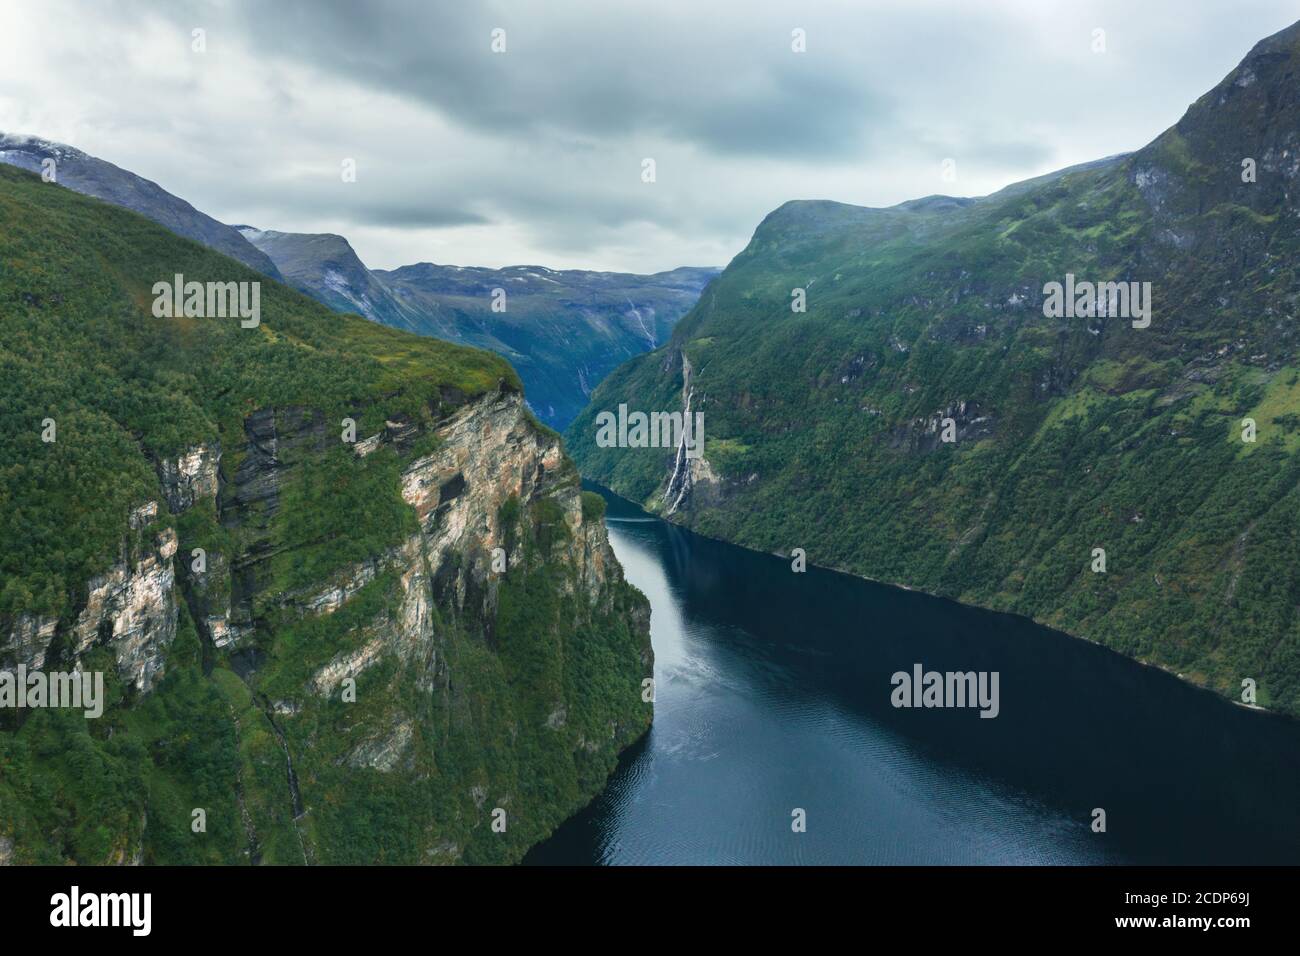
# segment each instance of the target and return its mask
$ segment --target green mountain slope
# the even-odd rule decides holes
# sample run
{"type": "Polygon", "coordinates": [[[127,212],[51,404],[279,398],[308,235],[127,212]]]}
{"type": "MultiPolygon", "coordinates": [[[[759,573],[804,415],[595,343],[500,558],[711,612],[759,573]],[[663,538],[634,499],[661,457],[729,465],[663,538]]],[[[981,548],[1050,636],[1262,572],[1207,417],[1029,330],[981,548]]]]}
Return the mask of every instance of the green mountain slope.
{"type": "Polygon", "coordinates": [[[1032,617],[1238,697],[1248,678],[1265,706],[1300,714],[1300,369],[1296,333],[1300,152],[1300,24],[1259,43],[1233,73],[1193,105],[1179,123],[1142,150],[1022,183],[980,200],[933,197],[882,210],[823,202],[791,202],[772,213],[662,348],[615,370],[567,432],[567,445],[587,475],[707,534],[774,552],[805,548],[809,561],[1032,617]],[[705,419],[704,457],[688,464],[667,450],[598,447],[596,415],[625,403],[634,411],[680,410],[688,397],[705,419]],[[1149,328],[1124,317],[1049,318],[1044,314],[1045,284],[1077,280],[1151,282],[1153,307],[1149,328]],[[805,289],[807,312],[792,312],[793,289],[805,289]],[[1247,417],[1257,423],[1257,442],[1241,440],[1247,417]],[[1105,549],[1106,571],[1092,571],[1095,548],[1105,549]]]}
{"type": "Polygon", "coordinates": [[[677,321],[695,304],[703,287],[719,272],[714,268],[681,268],[651,275],[551,269],[540,266],[515,266],[498,269],[417,263],[394,270],[369,270],[342,235],[277,232],[239,225],[240,234],[269,256],[291,285],[337,311],[353,312],[390,326],[492,351],[506,358],[521,375],[531,407],[548,426],[563,429],[585,405],[594,386],[617,365],[664,342],[677,321]]]}
{"type": "Polygon", "coordinates": [[[621,577],[594,496],[584,496],[556,437],[527,413],[515,373],[498,357],[342,315],[128,211],[48,185],[26,172],[0,166],[0,668],[104,672],[109,704],[98,720],[67,709],[0,709],[0,863],[511,862],[596,794],[624,747],[650,724],[640,682],[651,673],[647,605],[621,577]],[[260,282],[260,325],[244,328],[238,318],[155,318],[153,286],[180,273],[187,281],[260,282]]]}
{"type": "Polygon", "coordinates": [[[58,185],[136,211],[179,235],[190,238],[289,285],[336,311],[359,314],[382,324],[496,352],[519,370],[532,408],[546,425],[562,430],[585,405],[593,387],[616,365],[661,343],[698,298],[701,290],[720,271],[716,268],[684,267],[651,275],[550,269],[539,266],[517,266],[500,269],[417,264],[390,271],[367,269],[344,236],[285,232],[221,224],[150,181],[67,145],[23,135],[0,133],[0,162],[40,174],[46,161],[54,161],[58,185]],[[493,289],[507,290],[506,311],[493,311],[493,289]]]}
{"type": "Polygon", "coordinates": [[[523,379],[531,404],[545,423],[562,430],[584,406],[595,386],[616,366],[665,342],[675,324],[694,305],[703,289],[719,269],[686,267],[649,275],[575,270],[554,270],[539,266],[515,266],[498,269],[420,264],[375,273],[393,294],[417,331],[496,352],[509,360],[523,379]],[[491,306],[494,289],[506,291],[505,312],[493,312],[491,306]]]}
{"type": "Polygon", "coordinates": [[[57,183],[73,190],[137,212],[177,234],[197,241],[274,279],[283,279],[271,259],[252,245],[232,227],[219,222],[153,182],[67,145],[25,135],[0,133],[0,162],[40,174],[49,169],[57,183]]]}

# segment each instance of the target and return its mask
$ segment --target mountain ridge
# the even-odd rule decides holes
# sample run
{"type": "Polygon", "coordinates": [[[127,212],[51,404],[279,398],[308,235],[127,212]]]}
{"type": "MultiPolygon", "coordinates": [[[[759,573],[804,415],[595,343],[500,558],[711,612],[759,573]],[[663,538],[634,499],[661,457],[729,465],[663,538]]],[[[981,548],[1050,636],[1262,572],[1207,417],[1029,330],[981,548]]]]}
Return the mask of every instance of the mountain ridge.
{"type": "Polygon", "coordinates": [[[0,162],[40,174],[47,159],[54,162],[54,181],[78,192],[136,211],[178,234],[206,245],[274,279],[282,279],[272,260],[249,243],[232,228],[199,211],[188,202],[168,192],[156,183],[70,146],[28,135],[0,133],[0,162]]]}
{"type": "Polygon", "coordinates": [[[0,669],[103,675],[103,713],[94,720],[66,707],[0,708],[0,862],[28,864],[413,864],[514,862],[599,791],[624,748],[647,731],[653,710],[641,694],[652,665],[646,599],[626,583],[606,536],[600,499],[585,493],[556,436],[527,411],[516,372],[498,356],[338,313],[132,211],[44,183],[28,171],[0,166],[0,462],[0,669]],[[260,313],[250,326],[235,314],[158,316],[155,289],[180,274],[193,283],[257,284],[260,313]]]}
{"type": "Polygon", "coordinates": [[[1025,616],[1161,666],[1236,699],[1249,679],[1266,707],[1300,714],[1300,591],[1294,540],[1300,538],[1300,363],[1294,329],[1300,287],[1291,265],[1300,251],[1300,107],[1294,81],[1300,69],[1300,23],[1257,43],[1236,68],[1142,149],[1047,174],[968,202],[921,200],[882,209],[793,202],[771,212],[662,348],[613,371],[565,436],[585,475],[703,533],[769,552],[805,548],[807,561],[1025,616]],[[681,409],[690,393],[707,420],[704,456],[691,462],[650,449],[598,447],[594,415],[623,403],[645,411],[681,409]],[[1068,276],[1099,282],[1151,282],[1154,306],[1149,328],[1113,314],[1054,320],[1043,309],[1047,285],[1068,276]],[[1105,572],[1089,569],[1096,547],[1106,551],[1105,572]],[[1242,441],[1247,418],[1258,426],[1258,441],[1242,441]],[[798,289],[806,295],[807,313],[791,310],[798,289]]]}
{"type": "Polygon", "coordinates": [[[519,265],[498,268],[415,263],[390,270],[368,269],[342,235],[287,233],[242,226],[242,234],[270,257],[295,288],[339,311],[355,311],[383,324],[493,351],[511,361],[522,375],[531,406],[546,423],[561,430],[585,403],[591,390],[618,362],[660,344],[719,270],[706,267],[683,267],[648,275],[580,270],[556,270],[543,266],[519,265]]]}
{"type": "Polygon", "coordinates": [[[562,429],[586,401],[592,387],[619,362],[665,340],[672,324],[693,304],[704,285],[721,270],[710,267],[683,267],[650,275],[579,270],[552,270],[544,266],[464,267],[417,263],[391,270],[369,270],[344,236],[332,233],[298,233],[221,223],[149,180],[69,146],[27,135],[0,134],[0,162],[40,174],[44,160],[55,161],[56,181],[73,190],[138,212],[172,231],[232,257],[339,312],[354,312],[382,324],[496,352],[523,369],[530,404],[548,425],[562,429]],[[491,290],[509,285],[508,293],[523,292],[518,317],[496,312],[491,306],[491,290]],[[531,273],[548,275],[559,290],[513,286],[531,273]]]}

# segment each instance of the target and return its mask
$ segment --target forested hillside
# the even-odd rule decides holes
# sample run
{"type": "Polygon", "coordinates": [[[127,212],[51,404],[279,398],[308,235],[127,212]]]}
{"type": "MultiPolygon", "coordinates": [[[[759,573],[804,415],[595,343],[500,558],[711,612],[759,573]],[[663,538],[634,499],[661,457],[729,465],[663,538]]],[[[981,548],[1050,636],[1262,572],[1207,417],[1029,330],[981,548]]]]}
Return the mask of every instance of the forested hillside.
{"type": "Polygon", "coordinates": [[[646,600],[626,583],[607,543],[598,502],[584,496],[556,436],[527,413],[516,374],[497,356],[344,316],[137,215],[0,166],[0,668],[101,671],[108,681],[108,708],[98,720],[62,709],[0,710],[0,862],[288,863],[512,861],[598,792],[622,748],[645,731],[652,715],[640,686],[651,671],[646,600]],[[156,317],[154,285],[182,275],[186,282],[260,283],[260,322],[230,317],[156,317]]]}
{"type": "Polygon", "coordinates": [[[1242,699],[1243,681],[1254,682],[1263,706],[1300,714],[1300,366],[1296,330],[1300,209],[1300,25],[1258,43],[1237,69],[1146,148],[1016,185],[982,199],[932,197],[881,210],[825,202],[791,202],[772,212],[663,348],[616,369],[566,434],[569,448],[588,476],[705,533],[771,552],[805,548],[809,561],[1032,617],[1242,699]],[[688,398],[705,417],[704,456],[686,467],[669,450],[597,447],[595,415],[623,404],[645,411],[681,409],[688,398]],[[1151,283],[1150,325],[1134,315],[1045,315],[1048,283],[1078,281],[1151,283]]]}

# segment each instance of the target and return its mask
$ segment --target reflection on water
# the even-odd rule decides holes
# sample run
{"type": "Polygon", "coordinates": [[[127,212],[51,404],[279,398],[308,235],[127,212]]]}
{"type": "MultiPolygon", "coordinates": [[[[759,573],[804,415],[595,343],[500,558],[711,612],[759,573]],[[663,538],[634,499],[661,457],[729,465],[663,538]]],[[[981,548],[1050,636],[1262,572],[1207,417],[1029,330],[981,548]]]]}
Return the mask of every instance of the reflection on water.
{"type": "Polygon", "coordinates": [[[1023,620],[811,568],[796,575],[788,561],[700,538],[608,494],[610,539],[628,577],[651,601],[657,696],[654,729],[624,759],[602,796],[529,855],[529,863],[740,864],[1300,863],[1300,723],[1239,708],[1161,672],[1023,620]],[[976,709],[894,709],[890,675],[919,663],[927,670],[1000,672],[1000,715],[981,720],[976,709]],[[1106,810],[1107,833],[1091,832],[1092,809],[1106,810]],[[806,811],[807,832],[791,832],[792,810],[806,811]]]}

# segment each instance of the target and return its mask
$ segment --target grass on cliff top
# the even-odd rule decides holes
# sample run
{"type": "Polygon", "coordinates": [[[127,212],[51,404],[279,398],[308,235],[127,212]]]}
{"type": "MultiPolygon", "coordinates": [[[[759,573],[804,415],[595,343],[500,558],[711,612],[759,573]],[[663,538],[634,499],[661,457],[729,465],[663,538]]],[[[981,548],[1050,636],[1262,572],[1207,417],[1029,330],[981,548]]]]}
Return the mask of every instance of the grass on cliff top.
{"type": "Polygon", "coordinates": [[[384,327],[355,316],[337,314],[302,295],[192,241],[178,237],[137,214],[69,191],[24,171],[0,166],[0,498],[0,616],[28,610],[61,614],[77,589],[116,558],[130,509],[160,496],[152,461],[221,435],[239,438],[243,417],[260,407],[310,406],[333,418],[356,417],[359,434],[397,413],[423,420],[446,411],[446,406],[505,386],[520,389],[518,376],[503,359],[484,352],[384,327]],[[243,329],[238,318],[154,318],[152,286],[178,274],[187,282],[260,282],[261,325],[243,329]],[[55,441],[42,441],[52,420],[55,441]]]}

